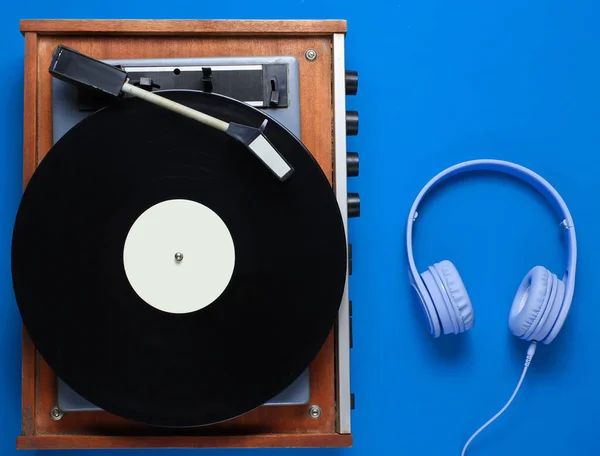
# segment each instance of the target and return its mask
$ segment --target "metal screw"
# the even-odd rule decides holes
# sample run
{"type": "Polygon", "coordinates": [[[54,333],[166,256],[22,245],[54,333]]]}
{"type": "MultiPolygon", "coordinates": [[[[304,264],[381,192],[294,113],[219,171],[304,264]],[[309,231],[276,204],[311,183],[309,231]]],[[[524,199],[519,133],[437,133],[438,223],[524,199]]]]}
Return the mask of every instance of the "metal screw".
{"type": "Polygon", "coordinates": [[[322,414],[322,412],[321,408],[317,405],[313,405],[309,407],[308,413],[310,417],[310,418],[315,419],[315,420],[320,418],[322,414]]]}
{"type": "Polygon", "coordinates": [[[57,421],[62,419],[65,413],[56,406],[52,408],[50,413],[52,420],[53,420],[57,421]]]}
{"type": "Polygon", "coordinates": [[[176,252],[174,256],[176,261],[179,262],[181,262],[183,259],[183,254],[179,252],[176,252]]]}
{"type": "Polygon", "coordinates": [[[318,55],[317,51],[314,49],[311,48],[305,51],[305,58],[309,61],[313,61],[317,59],[318,55]]]}

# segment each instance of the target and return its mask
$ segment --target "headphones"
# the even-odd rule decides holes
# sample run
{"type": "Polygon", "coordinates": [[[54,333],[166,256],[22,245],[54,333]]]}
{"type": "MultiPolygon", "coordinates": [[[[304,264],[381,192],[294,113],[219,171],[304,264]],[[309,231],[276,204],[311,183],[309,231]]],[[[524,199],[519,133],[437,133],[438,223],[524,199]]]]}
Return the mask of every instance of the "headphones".
{"type": "Polygon", "coordinates": [[[537,266],[530,270],[521,284],[515,296],[509,315],[509,328],[514,335],[524,340],[548,344],[552,342],[562,328],[573,300],[577,254],[575,229],[572,217],[563,199],[553,187],[539,175],[524,167],[510,162],[495,160],[474,160],[461,163],[442,171],[424,186],[413,203],[409,213],[406,232],[406,243],[410,281],[419,298],[423,319],[431,335],[436,338],[442,334],[459,334],[472,328],[474,321],[473,308],[466,289],[456,268],[450,261],[445,260],[428,267],[422,274],[418,273],[414,259],[412,243],[414,223],[418,215],[417,209],[425,196],[438,184],[448,178],[471,171],[495,171],[518,178],[532,186],[550,202],[561,220],[567,250],[566,269],[561,279],[542,266],[537,266]]]}

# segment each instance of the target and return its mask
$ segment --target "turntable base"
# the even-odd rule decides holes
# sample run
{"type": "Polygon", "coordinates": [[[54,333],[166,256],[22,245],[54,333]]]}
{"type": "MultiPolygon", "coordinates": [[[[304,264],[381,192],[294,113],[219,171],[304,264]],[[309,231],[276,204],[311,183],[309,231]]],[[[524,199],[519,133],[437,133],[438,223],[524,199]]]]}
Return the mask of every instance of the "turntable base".
{"type": "MultiPolygon", "coordinates": [[[[24,124],[24,186],[28,183],[37,166],[52,146],[52,100],[51,77],[47,70],[54,50],[61,43],[99,59],[209,57],[276,55],[296,56],[299,64],[300,80],[300,110],[302,139],[333,185],[335,157],[334,63],[335,37],[343,37],[346,31],[346,21],[230,21],[74,20],[26,20],[21,22],[21,31],[25,37],[24,124]],[[311,61],[304,56],[308,49],[314,49],[319,57],[311,61]]],[[[321,350],[310,366],[310,403],[305,405],[263,406],[237,418],[206,427],[179,429],[158,428],[128,421],[103,411],[74,412],[56,416],[54,408],[57,403],[57,377],[37,352],[27,333],[23,330],[22,368],[22,433],[17,440],[18,449],[131,448],[305,447],[348,447],[353,442],[348,426],[340,425],[340,415],[349,411],[340,411],[337,357],[336,328],[331,333],[321,350]],[[309,414],[309,405],[318,405],[322,414],[316,419],[309,414]]]]}

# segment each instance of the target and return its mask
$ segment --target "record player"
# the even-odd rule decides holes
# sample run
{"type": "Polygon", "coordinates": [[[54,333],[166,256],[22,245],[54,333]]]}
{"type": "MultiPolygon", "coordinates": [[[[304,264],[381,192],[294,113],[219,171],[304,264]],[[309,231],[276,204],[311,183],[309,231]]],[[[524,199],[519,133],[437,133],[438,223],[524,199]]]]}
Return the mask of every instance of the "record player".
{"type": "MultiPolygon", "coordinates": [[[[345,21],[123,21],[33,20],[20,23],[25,39],[24,193],[13,234],[13,284],[23,319],[23,422],[17,448],[304,447],[342,447],[351,445],[350,415],[354,400],[350,392],[351,315],[347,279],[351,271],[352,252],[347,240],[347,218],[360,215],[359,195],[346,193],[347,177],[358,175],[358,155],[346,152],[346,136],[358,133],[358,114],[345,109],[345,97],[357,92],[358,75],[344,68],[345,21]],[[117,99],[56,77],[59,54],[65,62],[71,49],[121,71],[127,81],[117,99]],[[253,128],[255,143],[230,136],[144,100],[145,92],[236,128],[253,128]],[[285,170],[278,174],[268,162],[274,158],[252,148],[264,136],[264,143],[280,154],[285,170]]],[[[63,66],[73,72],[73,61],[63,66]]]]}

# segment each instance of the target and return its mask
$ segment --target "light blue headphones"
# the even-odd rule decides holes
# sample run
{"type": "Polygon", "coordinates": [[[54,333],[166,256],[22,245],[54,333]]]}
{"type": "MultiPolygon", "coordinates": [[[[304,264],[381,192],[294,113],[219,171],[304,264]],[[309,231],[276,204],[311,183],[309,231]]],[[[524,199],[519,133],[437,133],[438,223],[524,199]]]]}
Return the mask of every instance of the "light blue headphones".
{"type": "Polygon", "coordinates": [[[433,187],[448,178],[470,171],[492,171],[504,173],[520,179],[529,184],[541,193],[552,205],[560,218],[565,237],[567,255],[566,268],[562,280],[542,266],[535,266],[525,277],[515,296],[509,315],[509,328],[515,336],[528,341],[536,341],[548,344],[553,341],[564,324],[573,299],[577,256],[575,227],[571,215],[563,199],[553,187],[539,175],[526,168],[510,162],[495,160],[474,160],[455,165],[441,172],[425,185],[416,198],[409,213],[406,234],[406,243],[410,280],[419,297],[422,312],[430,333],[437,338],[442,334],[458,334],[472,328],[474,321],[474,313],[467,291],[459,274],[454,265],[449,261],[445,260],[431,266],[420,275],[417,270],[414,259],[412,243],[413,226],[418,214],[417,210],[422,200],[433,187]]]}

